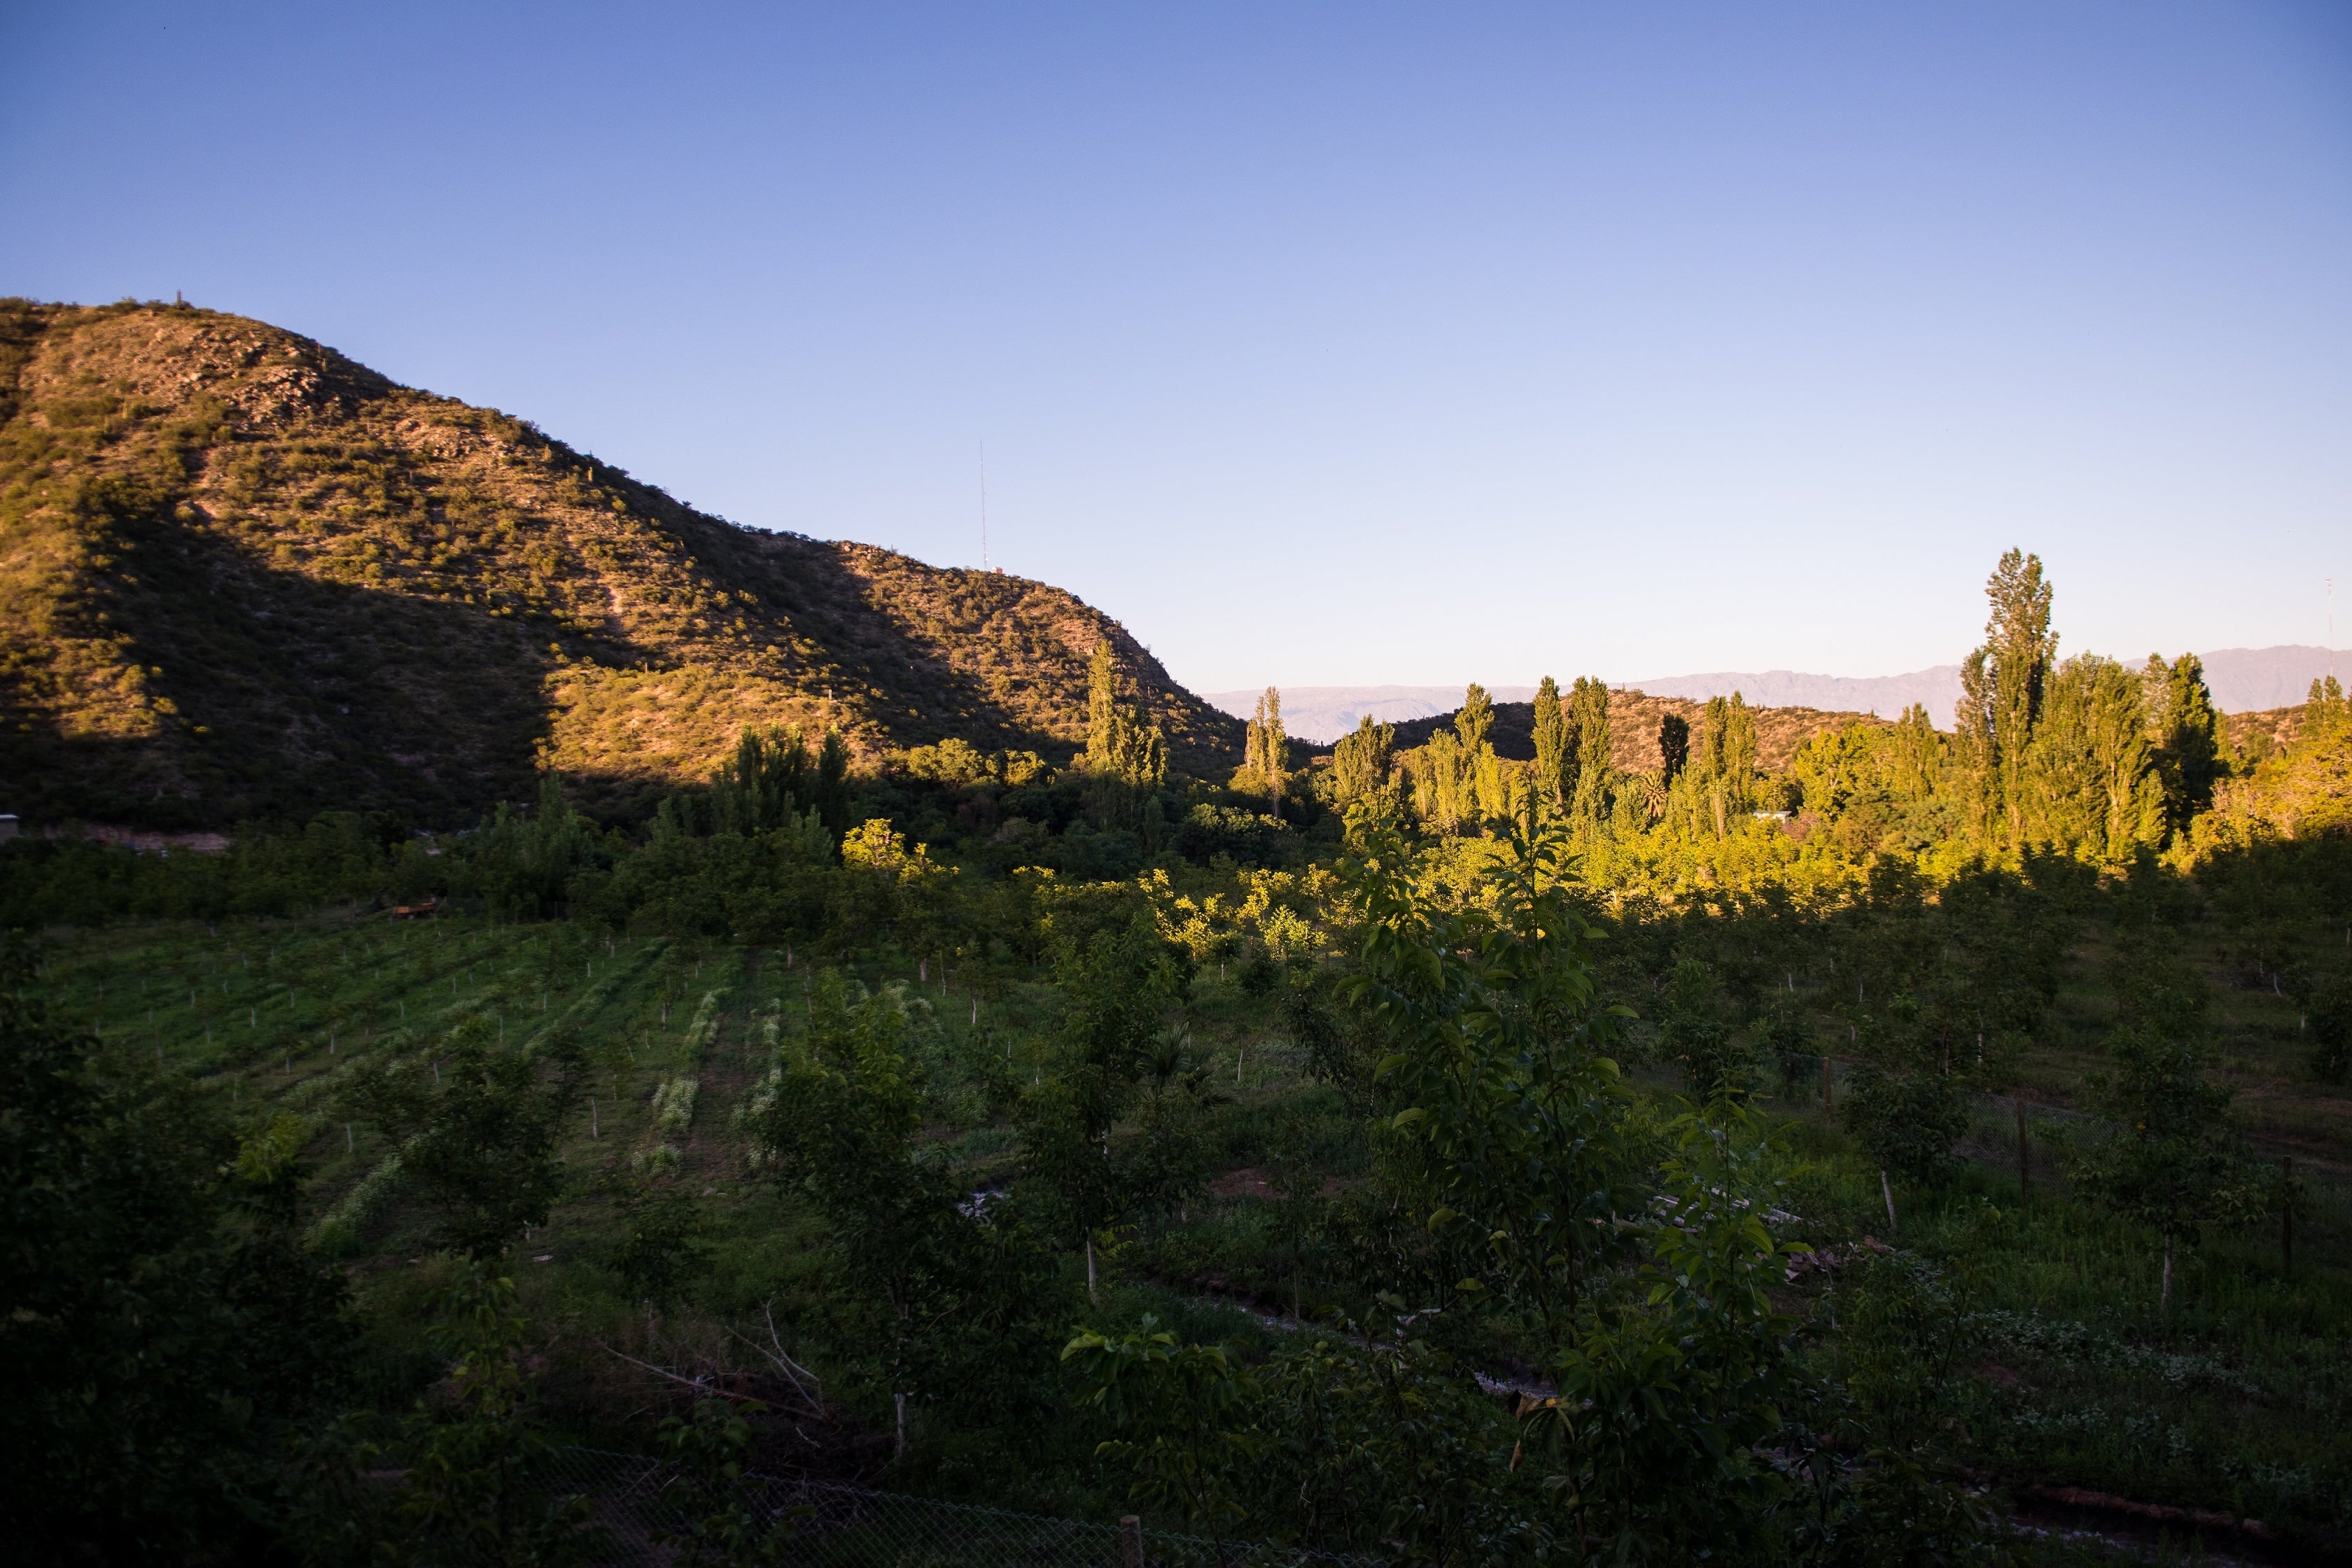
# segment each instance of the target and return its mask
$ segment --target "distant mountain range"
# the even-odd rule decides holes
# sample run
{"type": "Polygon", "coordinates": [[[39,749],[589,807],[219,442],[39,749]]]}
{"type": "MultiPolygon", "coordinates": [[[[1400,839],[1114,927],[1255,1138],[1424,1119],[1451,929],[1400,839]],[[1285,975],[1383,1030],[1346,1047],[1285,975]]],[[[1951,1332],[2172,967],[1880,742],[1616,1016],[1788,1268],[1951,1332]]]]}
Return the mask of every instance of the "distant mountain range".
{"type": "MultiPolygon", "coordinates": [[[[1652,678],[1612,683],[1620,689],[1697,700],[1739,692],[1751,705],[1878,713],[1890,719],[1913,703],[1925,704],[1939,727],[1950,728],[1960,692],[1960,667],[1955,663],[1888,677],[1852,678],[1790,671],[1718,672],[1652,678]]],[[[1283,717],[1290,735],[1327,744],[1355,727],[1364,714],[1391,723],[1435,717],[1459,708],[1462,686],[1382,686],[1283,689],[1283,717]]],[[[2295,644],[2258,649],[2229,648],[2201,654],[2209,687],[2224,712],[2261,711],[2302,703],[2313,679],[2332,668],[2329,649],[2295,644]]],[[[1251,715],[1261,690],[1202,693],[1210,705],[1242,718],[1251,715]]],[[[1536,691],[1531,685],[1488,688],[1496,702],[1528,702],[1536,691]]],[[[2352,650],[2337,650],[2333,667],[2342,675],[2352,675],[2352,650]]]]}

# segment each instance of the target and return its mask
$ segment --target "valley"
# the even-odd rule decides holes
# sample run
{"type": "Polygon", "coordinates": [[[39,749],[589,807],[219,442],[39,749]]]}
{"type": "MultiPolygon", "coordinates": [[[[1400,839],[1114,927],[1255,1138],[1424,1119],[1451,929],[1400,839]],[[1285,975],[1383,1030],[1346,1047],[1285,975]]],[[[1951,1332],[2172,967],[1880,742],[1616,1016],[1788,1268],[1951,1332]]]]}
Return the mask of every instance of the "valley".
{"type": "Polygon", "coordinates": [[[400,387],[292,333],[182,306],[0,310],[8,398],[0,429],[0,771],[26,831],[0,847],[0,1089],[10,1207],[6,1408],[41,1440],[16,1481],[20,1528],[67,1561],[985,1561],[884,1538],[887,1510],[1108,1548],[1130,1517],[1165,1559],[1255,1563],[1874,1562],[2344,1561],[2352,1552],[2352,704],[2325,678],[2287,707],[2224,714],[2197,656],[2058,658],[2054,586],[2022,550],[1996,563],[1955,716],[1651,695],[1578,676],[1310,743],[1269,689],[1232,718],[1182,689],[1109,617],[1054,587],[708,518],[509,416],[400,387]]]}

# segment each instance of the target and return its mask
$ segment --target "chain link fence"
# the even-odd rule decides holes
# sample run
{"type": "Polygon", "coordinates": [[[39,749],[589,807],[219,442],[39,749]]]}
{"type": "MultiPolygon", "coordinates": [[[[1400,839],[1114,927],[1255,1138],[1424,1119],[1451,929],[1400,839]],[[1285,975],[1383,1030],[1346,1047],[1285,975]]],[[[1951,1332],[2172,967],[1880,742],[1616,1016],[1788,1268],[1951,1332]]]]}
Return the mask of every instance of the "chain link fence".
{"type": "MultiPolygon", "coordinates": [[[[791,1537],[780,1561],[797,1568],[1372,1568],[1383,1559],[1317,1552],[1244,1542],[1223,1542],[1125,1524],[1087,1522],[878,1491],[836,1483],[746,1474],[732,1500],[766,1525],[785,1527],[791,1537]]],[[[686,1492],[671,1467],[647,1458],[567,1447],[554,1452],[539,1481],[552,1494],[587,1499],[599,1544],[588,1560],[619,1568],[667,1568],[674,1552],[656,1540],[687,1521],[686,1492]]]]}

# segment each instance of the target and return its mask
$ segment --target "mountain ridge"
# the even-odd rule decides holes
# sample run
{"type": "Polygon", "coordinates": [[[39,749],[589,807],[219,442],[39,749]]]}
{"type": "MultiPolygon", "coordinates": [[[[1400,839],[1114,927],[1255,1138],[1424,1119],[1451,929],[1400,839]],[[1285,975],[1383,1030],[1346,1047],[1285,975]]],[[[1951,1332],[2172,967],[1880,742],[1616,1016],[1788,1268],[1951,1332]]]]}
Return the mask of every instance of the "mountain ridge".
{"type": "Polygon", "coordinates": [[[1177,767],[1220,779],[1240,758],[1243,726],[1192,697],[1115,620],[1055,586],[1002,574],[933,567],[877,546],[758,531],[702,513],[509,416],[400,385],[309,339],[250,319],[174,305],[68,306],[0,302],[0,809],[32,817],[85,816],[152,828],[212,827],[339,804],[453,826],[500,799],[528,798],[537,773],[552,768],[597,815],[629,816],[677,784],[705,777],[747,725],[836,725],[864,758],[956,735],[982,749],[1034,750],[1059,764],[1084,741],[1087,655],[1110,639],[1128,690],[1163,726],[1177,767]]]}

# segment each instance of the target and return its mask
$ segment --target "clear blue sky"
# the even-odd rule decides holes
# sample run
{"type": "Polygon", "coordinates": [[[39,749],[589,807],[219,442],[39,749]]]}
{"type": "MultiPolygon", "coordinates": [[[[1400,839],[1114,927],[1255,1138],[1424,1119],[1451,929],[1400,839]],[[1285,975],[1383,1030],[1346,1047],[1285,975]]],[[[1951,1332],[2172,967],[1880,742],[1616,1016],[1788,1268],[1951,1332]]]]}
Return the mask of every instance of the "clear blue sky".
{"type": "Polygon", "coordinates": [[[734,520],[977,563],[982,440],[996,563],[1070,587],[1120,618],[1196,689],[1767,668],[1877,675],[1956,659],[1981,628],[1981,578],[2011,542],[2049,562],[2066,646],[2116,653],[2323,640],[2322,577],[2352,584],[2352,5],[2238,4],[1307,5],[1240,5],[6,6],[0,16],[0,291],[88,301],[173,294],[310,333],[404,382],[508,410],[734,520]]]}

